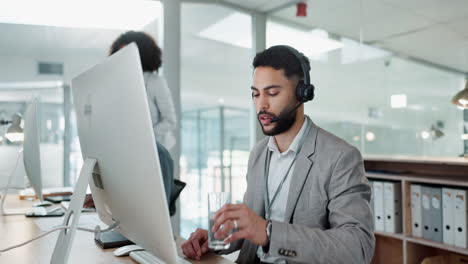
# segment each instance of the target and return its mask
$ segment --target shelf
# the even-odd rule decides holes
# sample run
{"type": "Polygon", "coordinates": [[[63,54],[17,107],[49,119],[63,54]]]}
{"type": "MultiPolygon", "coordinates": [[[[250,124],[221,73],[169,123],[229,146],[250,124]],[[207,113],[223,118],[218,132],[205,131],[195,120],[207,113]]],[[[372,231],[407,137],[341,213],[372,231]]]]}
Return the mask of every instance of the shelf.
{"type": "Polygon", "coordinates": [[[406,236],[406,240],[409,242],[422,245],[440,249],[448,251],[465,255],[468,255],[468,249],[440,243],[427,240],[421,238],[407,237],[406,236]]]}
{"type": "Polygon", "coordinates": [[[403,175],[399,175],[384,173],[378,173],[370,172],[366,172],[366,177],[369,178],[385,180],[400,181],[406,176],[403,175]]]}
{"type": "MultiPolygon", "coordinates": [[[[385,233],[381,235],[377,234],[376,237],[376,242],[375,249],[378,254],[374,254],[371,264],[403,264],[404,241],[400,239],[395,239],[394,237],[388,236],[385,233]]],[[[394,233],[390,235],[395,235],[394,233]]]]}
{"type": "Polygon", "coordinates": [[[411,184],[450,186],[456,188],[468,188],[468,159],[447,159],[392,157],[366,157],[365,163],[366,169],[366,177],[374,181],[387,181],[400,182],[402,188],[401,192],[403,232],[398,234],[379,231],[374,231],[376,242],[374,256],[371,264],[420,264],[425,258],[441,255],[457,254],[463,256],[463,258],[468,257],[468,248],[462,248],[431,241],[420,238],[412,237],[411,208],[411,184]]]}
{"type": "Polygon", "coordinates": [[[404,180],[409,182],[420,183],[454,186],[459,186],[468,187],[468,179],[465,177],[454,176],[450,176],[444,177],[445,176],[423,175],[418,175],[396,174],[381,173],[371,172],[366,172],[366,177],[368,178],[385,180],[398,181],[402,181],[404,180]]]}
{"type": "Polygon", "coordinates": [[[378,231],[374,231],[374,234],[380,236],[388,237],[400,240],[404,240],[405,236],[404,238],[403,234],[391,233],[378,231]]]}
{"type": "Polygon", "coordinates": [[[364,162],[366,171],[378,171],[397,174],[395,175],[403,174],[420,175],[432,175],[440,177],[455,176],[464,178],[466,181],[468,178],[468,174],[466,173],[468,169],[468,158],[432,158],[426,157],[420,158],[386,157],[365,157],[364,162]]]}
{"type": "Polygon", "coordinates": [[[468,166],[468,158],[460,157],[428,157],[397,155],[365,155],[364,158],[367,161],[389,162],[412,163],[438,165],[455,165],[468,166]]]}

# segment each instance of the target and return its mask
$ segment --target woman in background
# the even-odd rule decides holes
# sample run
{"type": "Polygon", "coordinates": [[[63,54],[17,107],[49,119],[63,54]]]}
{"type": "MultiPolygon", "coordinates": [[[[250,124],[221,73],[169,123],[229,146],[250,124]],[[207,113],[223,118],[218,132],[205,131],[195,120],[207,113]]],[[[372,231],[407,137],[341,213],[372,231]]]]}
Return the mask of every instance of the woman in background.
{"type": "Polygon", "coordinates": [[[153,38],[144,32],[129,31],[119,36],[113,43],[110,50],[110,56],[130,43],[135,42],[138,48],[140,56],[143,72],[150,112],[156,141],[164,146],[169,151],[173,148],[176,142],[174,131],[176,127],[176,117],[174,105],[170,91],[163,76],[159,75],[158,71],[162,63],[162,54],[161,50],[157,45],[153,38]]]}

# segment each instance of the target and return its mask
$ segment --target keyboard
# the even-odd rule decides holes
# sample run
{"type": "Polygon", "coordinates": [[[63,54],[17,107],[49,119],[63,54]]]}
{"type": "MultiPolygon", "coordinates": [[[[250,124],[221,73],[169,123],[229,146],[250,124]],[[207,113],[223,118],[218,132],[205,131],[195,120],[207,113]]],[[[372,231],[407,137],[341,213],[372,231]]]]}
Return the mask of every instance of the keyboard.
{"type": "MultiPolygon", "coordinates": [[[[130,252],[130,258],[141,264],[167,264],[149,252],[144,250],[141,251],[134,251],[130,252]]],[[[178,256],[177,257],[177,264],[191,264],[190,262],[178,256]]]]}

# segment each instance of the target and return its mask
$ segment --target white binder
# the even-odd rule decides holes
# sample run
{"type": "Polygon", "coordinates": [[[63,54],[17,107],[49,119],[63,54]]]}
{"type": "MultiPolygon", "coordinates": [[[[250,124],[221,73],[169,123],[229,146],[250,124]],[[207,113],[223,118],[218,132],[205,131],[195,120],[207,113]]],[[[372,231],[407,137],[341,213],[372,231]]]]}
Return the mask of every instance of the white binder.
{"type": "Polygon", "coordinates": [[[385,182],[384,185],[384,208],[385,218],[384,222],[385,226],[385,231],[391,233],[402,233],[402,226],[401,203],[401,183],[385,182]]]}
{"type": "Polygon", "coordinates": [[[373,182],[374,190],[374,212],[375,230],[378,231],[385,231],[384,218],[384,197],[383,182],[379,181],[375,181],[373,182]]]}
{"type": "Polygon", "coordinates": [[[411,187],[411,215],[412,231],[412,235],[415,237],[422,237],[422,213],[421,202],[422,196],[421,189],[421,185],[412,184],[411,187]]]}
{"type": "Polygon", "coordinates": [[[426,186],[422,186],[421,190],[422,200],[421,198],[422,218],[422,230],[423,238],[429,240],[433,239],[432,238],[432,233],[431,216],[430,211],[431,213],[431,189],[433,188],[426,186]]]}
{"type": "Polygon", "coordinates": [[[466,248],[467,246],[467,202],[466,200],[467,196],[467,190],[457,190],[455,193],[455,209],[454,207],[455,231],[454,229],[455,246],[466,248]]]}
{"type": "Polygon", "coordinates": [[[454,214],[455,200],[454,198],[456,190],[449,188],[442,188],[442,210],[443,226],[442,224],[443,230],[443,243],[445,244],[454,245],[454,219],[455,215],[454,214]]]}
{"type": "Polygon", "coordinates": [[[434,187],[432,188],[431,189],[431,206],[430,215],[431,219],[430,222],[432,227],[430,240],[441,243],[443,242],[442,223],[442,188],[438,187],[434,187]]]}

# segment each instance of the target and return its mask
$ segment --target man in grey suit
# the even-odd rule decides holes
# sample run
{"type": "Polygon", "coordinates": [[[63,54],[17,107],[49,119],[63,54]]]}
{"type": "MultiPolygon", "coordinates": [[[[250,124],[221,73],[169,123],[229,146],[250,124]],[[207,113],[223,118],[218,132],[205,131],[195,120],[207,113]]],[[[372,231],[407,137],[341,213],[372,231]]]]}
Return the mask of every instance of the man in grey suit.
{"type": "MultiPolygon", "coordinates": [[[[373,234],[373,219],[370,206],[371,189],[366,178],[362,158],[358,150],[337,137],[316,126],[308,116],[304,115],[303,103],[313,99],[314,86],[310,84],[309,72],[310,68],[308,59],[290,46],[274,46],[257,54],[253,63],[254,69],[252,95],[263,133],[268,136],[257,143],[250,154],[247,175],[247,188],[243,204],[229,204],[220,209],[215,215],[213,231],[216,238],[224,238],[225,243],[231,243],[230,248],[216,253],[225,254],[241,249],[236,263],[370,263],[376,241],[373,234]]],[[[183,253],[190,258],[198,259],[209,250],[207,230],[197,229],[182,246],[183,253]]]]}

